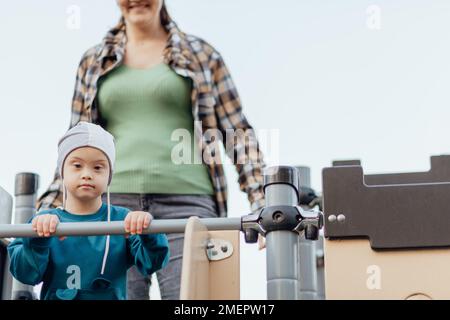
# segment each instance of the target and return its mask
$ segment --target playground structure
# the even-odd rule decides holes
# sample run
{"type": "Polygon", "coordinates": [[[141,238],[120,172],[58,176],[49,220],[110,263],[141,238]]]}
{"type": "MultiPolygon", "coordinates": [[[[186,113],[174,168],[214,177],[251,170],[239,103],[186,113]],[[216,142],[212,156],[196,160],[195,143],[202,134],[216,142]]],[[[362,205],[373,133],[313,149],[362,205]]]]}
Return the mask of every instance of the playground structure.
{"type": "MultiPolygon", "coordinates": [[[[264,177],[264,188],[266,199],[266,207],[255,213],[238,218],[180,219],[156,220],[142,233],[172,233],[185,232],[185,244],[184,248],[180,298],[185,299],[239,299],[239,232],[244,232],[246,242],[255,243],[258,238],[258,233],[266,236],[267,256],[267,294],[269,299],[298,299],[301,293],[299,283],[299,237],[304,235],[309,241],[318,239],[320,230],[323,225],[323,215],[320,211],[306,210],[299,206],[300,195],[298,170],[293,167],[273,167],[268,169],[264,177]]],[[[0,238],[25,237],[36,237],[31,225],[26,223],[33,215],[39,176],[31,173],[17,174],[15,192],[16,200],[14,224],[0,224],[0,238]]],[[[54,236],[120,235],[125,233],[123,220],[110,222],[60,223],[54,236]]],[[[8,271],[8,258],[3,246],[2,262],[3,267],[2,299],[34,299],[33,289],[11,278],[8,271]]],[[[11,221],[11,196],[5,195],[6,202],[0,204],[1,213],[5,212],[4,221],[11,221]]]]}
{"type": "MultiPolygon", "coordinates": [[[[450,222],[448,218],[450,186],[450,156],[433,156],[431,160],[431,169],[427,172],[364,175],[360,160],[335,161],[332,167],[323,169],[323,214],[307,206],[318,198],[310,188],[309,168],[303,167],[270,167],[264,173],[265,207],[255,213],[236,218],[155,220],[145,233],[172,232],[185,232],[180,299],[239,299],[240,276],[239,271],[239,235],[243,231],[246,243],[256,243],[259,233],[266,238],[267,299],[449,299],[448,286],[450,278],[445,271],[450,264],[450,222]],[[324,225],[324,238],[319,235],[324,225]]],[[[30,225],[24,224],[33,215],[37,186],[37,175],[25,173],[16,175],[15,202],[15,224],[11,225],[12,197],[0,188],[0,238],[36,236],[30,225]]],[[[60,223],[55,236],[124,234],[123,222],[96,222],[92,223],[60,223]]],[[[2,240],[0,247],[0,270],[2,294],[1,299],[33,299],[32,288],[10,278],[5,247],[7,240],[2,240]]]]}
{"type": "Polygon", "coordinates": [[[450,263],[450,221],[449,217],[450,203],[450,156],[431,156],[431,169],[427,172],[364,175],[359,161],[334,162],[334,167],[323,169],[323,190],[325,221],[325,278],[327,299],[450,299],[449,285],[450,279],[447,270],[450,263]]]}

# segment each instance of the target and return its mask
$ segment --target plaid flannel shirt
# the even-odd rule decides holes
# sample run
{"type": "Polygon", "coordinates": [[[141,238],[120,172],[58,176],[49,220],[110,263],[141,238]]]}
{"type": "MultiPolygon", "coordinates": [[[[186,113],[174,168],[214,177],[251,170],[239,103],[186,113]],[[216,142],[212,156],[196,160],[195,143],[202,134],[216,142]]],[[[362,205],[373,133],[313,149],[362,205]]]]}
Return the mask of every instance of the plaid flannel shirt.
{"type": "MultiPolygon", "coordinates": [[[[264,166],[263,157],[253,130],[243,113],[238,93],[221,55],[210,45],[200,38],[181,32],[174,21],[170,21],[165,27],[169,34],[168,42],[164,50],[164,60],[177,74],[193,79],[193,88],[191,96],[196,140],[202,153],[201,157],[209,172],[220,217],[225,217],[227,213],[227,185],[217,139],[221,138],[227,154],[234,163],[239,176],[238,180],[241,190],[247,193],[253,211],[261,208],[264,204],[262,171],[264,166]],[[231,139],[225,139],[226,134],[237,130],[245,134],[237,134],[231,139]],[[221,133],[221,137],[212,137],[214,130],[221,133]]],[[[80,121],[88,121],[104,126],[96,98],[98,79],[121,64],[124,58],[126,41],[125,25],[123,19],[107,33],[102,42],[85,52],[78,67],[72,105],[70,128],[80,121]]],[[[62,181],[56,169],[54,180],[49,187],[39,198],[36,204],[38,210],[60,206],[62,202],[62,181]]]]}

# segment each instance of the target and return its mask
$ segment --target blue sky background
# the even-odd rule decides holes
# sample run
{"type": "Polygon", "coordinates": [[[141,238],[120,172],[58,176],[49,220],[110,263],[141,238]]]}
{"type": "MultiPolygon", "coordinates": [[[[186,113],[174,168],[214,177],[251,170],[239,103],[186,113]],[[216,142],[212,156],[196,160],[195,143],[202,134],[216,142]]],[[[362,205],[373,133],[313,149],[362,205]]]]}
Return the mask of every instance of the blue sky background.
{"type": "MultiPolygon", "coordinates": [[[[428,171],[430,155],[449,153],[449,128],[450,40],[450,2],[445,0],[344,0],[221,1],[215,0],[167,0],[169,10],[182,29],[205,39],[222,53],[240,92],[245,112],[250,122],[256,129],[275,130],[279,136],[279,146],[263,147],[267,154],[279,150],[270,163],[311,166],[313,187],[321,191],[321,169],[336,159],[361,158],[366,173],[383,172],[428,171]],[[377,20],[379,28],[373,28],[373,19],[377,20]],[[376,18],[372,9],[374,5],[379,14],[376,18]]],[[[0,71],[0,185],[12,194],[15,174],[24,171],[36,172],[41,176],[40,193],[50,184],[56,164],[58,138],[68,129],[76,67],[84,50],[101,41],[108,28],[117,23],[119,12],[114,0],[68,0],[48,1],[17,0],[4,3],[0,12],[0,71]],[[67,28],[68,9],[72,4],[80,9],[80,29],[67,28]]],[[[264,299],[266,295],[265,278],[265,252],[259,252],[255,245],[241,244],[241,293],[243,299],[264,299]]],[[[233,166],[228,165],[226,170],[230,188],[230,216],[238,216],[250,210],[245,195],[239,191],[233,166]]]]}

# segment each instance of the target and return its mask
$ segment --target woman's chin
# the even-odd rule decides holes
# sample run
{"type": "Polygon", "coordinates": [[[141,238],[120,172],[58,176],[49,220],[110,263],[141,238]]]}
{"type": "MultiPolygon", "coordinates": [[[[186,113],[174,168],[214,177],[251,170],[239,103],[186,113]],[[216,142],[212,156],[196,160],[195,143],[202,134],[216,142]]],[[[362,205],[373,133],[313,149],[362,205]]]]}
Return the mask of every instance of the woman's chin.
{"type": "Polygon", "coordinates": [[[152,15],[146,14],[142,13],[144,14],[133,14],[128,16],[128,22],[134,25],[139,26],[148,24],[153,19],[152,15]]]}

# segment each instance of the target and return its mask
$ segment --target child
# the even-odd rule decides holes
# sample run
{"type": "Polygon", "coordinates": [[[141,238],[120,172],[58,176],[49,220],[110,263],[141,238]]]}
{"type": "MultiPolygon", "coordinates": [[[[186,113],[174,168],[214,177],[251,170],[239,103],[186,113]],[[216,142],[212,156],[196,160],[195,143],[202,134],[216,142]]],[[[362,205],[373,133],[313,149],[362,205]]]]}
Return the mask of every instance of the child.
{"type": "Polygon", "coordinates": [[[39,212],[32,220],[32,226],[39,236],[35,238],[17,238],[7,247],[11,262],[10,270],[14,277],[25,284],[35,285],[43,281],[40,299],[61,299],[65,300],[82,299],[126,299],[126,270],[134,264],[142,274],[149,275],[167,265],[169,254],[167,237],[163,234],[142,235],[142,230],[150,225],[152,217],[148,212],[131,212],[126,208],[109,205],[109,185],[112,179],[115,157],[114,137],[97,125],[85,122],[80,122],[62,137],[58,145],[58,167],[63,183],[63,207],[39,212]],[[116,235],[98,236],[78,236],[58,238],[52,237],[59,222],[74,222],[113,221],[124,220],[125,229],[131,236],[116,235]],[[101,196],[107,190],[107,204],[102,203],[101,196]]]}

